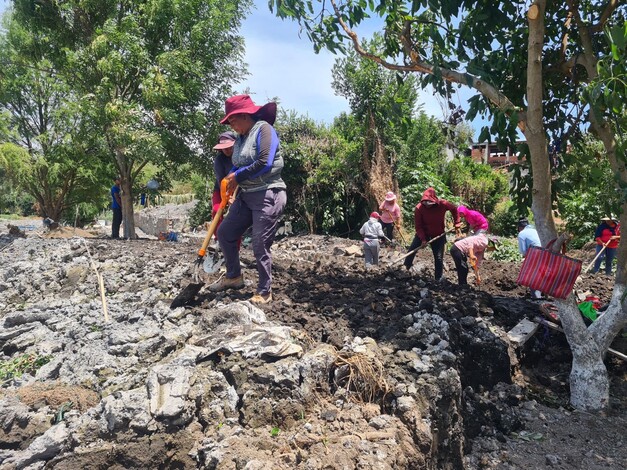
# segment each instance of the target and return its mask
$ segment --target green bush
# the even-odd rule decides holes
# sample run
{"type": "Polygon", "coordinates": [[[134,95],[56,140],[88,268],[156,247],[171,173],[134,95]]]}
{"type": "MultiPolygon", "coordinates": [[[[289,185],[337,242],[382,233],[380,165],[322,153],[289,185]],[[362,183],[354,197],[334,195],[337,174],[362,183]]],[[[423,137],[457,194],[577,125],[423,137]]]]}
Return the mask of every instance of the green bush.
{"type": "Polygon", "coordinates": [[[203,197],[199,197],[195,206],[190,210],[189,215],[189,222],[192,227],[194,227],[202,225],[206,222],[211,220],[212,205],[211,200],[211,194],[207,194],[203,197]]]}
{"type": "Polygon", "coordinates": [[[569,242],[570,247],[576,249],[580,248],[586,243],[593,240],[596,228],[600,222],[600,218],[604,215],[604,210],[596,197],[587,192],[578,193],[572,192],[564,195],[560,200],[561,213],[562,217],[566,223],[566,230],[573,234],[573,239],[569,242]]]}
{"type": "Polygon", "coordinates": [[[565,154],[563,158],[563,168],[560,174],[560,178],[556,180],[555,185],[558,196],[557,200],[559,212],[566,225],[566,230],[575,235],[569,246],[577,248],[594,239],[594,232],[602,216],[619,215],[623,197],[622,193],[617,188],[615,175],[608,161],[604,156],[604,148],[601,142],[589,134],[582,139],[576,142],[570,152],[565,154]]]}
{"type": "Polygon", "coordinates": [[[519,251],[518,247],[518,243],[517,239],[501,238],[497,246],[496,250],[489,253],[489,259],[496,261],[501,261],[518,262],[522,261],[522,256],[519,251]]]}
{"type": "Polygon", "coordinates": [[[34,205],[35,201],[33,197],[27,194],[12,190],[6,186],[0,186],[0,212],[7,213],[13,213],[22,216],[26,216],[35,215],[35,210],[34,205]]]}
{"type": "Polygon", "coordinates": [[[507,176],[493,170],[490,166],[479,163],[475,163],[470,157],[464,157],[466,158],[456,159],[451,162],[447,168],[445,180],[453,194],[461,199],[469,208],[477,210],[486,215],[491,214],[497,203],[507,196],[509,186],[507,176]]]}
{"type": "Polygon", "coordinates": [[[98,205],[91,203],[79,203],[79,204],[71,206],[66,210],[64,211],[63,220],[66,224],[72,226],[76,223],[76,227],[83,227],[97,219],[101,211],[98,205]],[[78,209],[78,215],[77,212],[77,207],[78,209]]]}
{"type": "Polygon", "coordinates": [[[41,367],[46,364],[51,360],[52,356],[41,356],[34,354],[24,354],[13,359],[0,363],[0,380],[3,381],[15,377],[19,377],[26,372],[31,374],[35,372],[41,367]]]}
{"type": "MultiPolygon", "coordinates": [[[[515,237],[517,234],[517,222],[522,215],[518,213],[516,206],[511,200],[507,199],[496,204],[493,213],[488,217],[490,225],[490,232],[496,235],[506,237],[515,237]]],[[[530,211],[525,215],[531,223],[532,220],[532,215],[530,211]]]]}

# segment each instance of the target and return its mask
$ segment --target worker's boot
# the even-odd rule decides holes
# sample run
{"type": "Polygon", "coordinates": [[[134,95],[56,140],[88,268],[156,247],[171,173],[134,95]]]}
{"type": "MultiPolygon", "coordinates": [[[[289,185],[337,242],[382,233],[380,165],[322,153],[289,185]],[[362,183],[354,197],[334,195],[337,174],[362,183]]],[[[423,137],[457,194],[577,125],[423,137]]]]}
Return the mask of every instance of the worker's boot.
{"type": "Polygon", "coordinates": [[[272,301],[272,295],[271,293],[263,294],[257,293],[249,300],[253,303],[258,304],[264,304],[268,303],[272,301]]]}
{"type": "Polygon", "coordinates": [[[243,275],[233,278],[229,278],[223,277],[214,283],[208,286],[208,290],[215,292],[221,291],[229,289],[238,289],[244,287],[245,284],[243,279],[243,275]]]}

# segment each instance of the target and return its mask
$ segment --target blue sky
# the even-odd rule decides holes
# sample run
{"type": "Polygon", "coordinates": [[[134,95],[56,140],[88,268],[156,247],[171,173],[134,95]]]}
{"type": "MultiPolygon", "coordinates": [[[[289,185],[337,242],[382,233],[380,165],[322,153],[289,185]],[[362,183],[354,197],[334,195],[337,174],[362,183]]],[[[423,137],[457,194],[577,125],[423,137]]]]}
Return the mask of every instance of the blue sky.
{"type": "MultiPolygon", "coordinates": [[[[275,96],[280,97],[281,105],[286,109],[292,109],[317,121],[329,123],[343,111],[349,111],[347,100],[334,94],[331,84],[332,80],[331,71],[334,61],[339,57],[325,50],[315,54],[311,43],[304,33],[299,38],[299,28],[296,22],[288,20],[282,20],[270,13],[266,0],[255,0],[255,6],[243,26],[241,32],[246,41],[246,61],[249,65],[250,77],[240,86],[240,90],[248,87],[255,101],[266,101],[275,96]]],[[[429,114],[442,119],[442,111],[438,102],[431,93],[421,91],[420,101],[423,102],[423,109],[429,114]]]]}
{"type": "MultiPolygon", "coordinates": [[[[240,92],[248,87],[255,102],[261,104],[274,97],[279,97],[281,106],[285,109],[293,110],[302,115],[306,115],[318,122],[331,123],[342,111],[348,111],[348,102],[343,98],[335,95],[331,86],[331,69],[337,56],[325,51],[315,54],[311,43],[304,34],[300,38],[297,22],[282,20],[270,13],[266,0],[255,0],[255,6],[240,31],[246,42],[246,61],[251,75],[236,88],[240,92]]],[[[422,90],[419,99],[426,113],[439,119],[443,117],[441,106],[432,93],[422,90]]],[[[4,11],[10,3],[8,0],[0,0],[0,11],[4,11]]],[[[475,132],[480,131],[475,124],[475,132]]]]}

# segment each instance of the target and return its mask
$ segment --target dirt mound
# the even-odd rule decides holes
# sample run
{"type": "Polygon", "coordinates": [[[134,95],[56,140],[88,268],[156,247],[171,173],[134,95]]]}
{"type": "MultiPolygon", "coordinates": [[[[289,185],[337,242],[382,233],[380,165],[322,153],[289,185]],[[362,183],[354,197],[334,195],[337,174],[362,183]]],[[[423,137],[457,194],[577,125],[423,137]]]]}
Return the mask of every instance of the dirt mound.
{"type": "Polygon", "coordinates": [[[70,227],[60,226],[61,227],[44,232],[40,236],[43,238],[53,239],[58,238],[62,239],[65,238],[81,237],[86,238],[94,238],[98,237],[98,235],[83,229],[70,227]]]}
{"type": "Polygon", "coordinates": [[[99,395],[93,391],[84,387],[76,386],[60,383],[43,383],[38,382],[22,387],[16,392],[21,401],[32,409],[37,409],[43,406],[49,406],[57,411],[65,404],[65,410],[76,409],[82,412],[96,405],[100,400],[99,395]]]}

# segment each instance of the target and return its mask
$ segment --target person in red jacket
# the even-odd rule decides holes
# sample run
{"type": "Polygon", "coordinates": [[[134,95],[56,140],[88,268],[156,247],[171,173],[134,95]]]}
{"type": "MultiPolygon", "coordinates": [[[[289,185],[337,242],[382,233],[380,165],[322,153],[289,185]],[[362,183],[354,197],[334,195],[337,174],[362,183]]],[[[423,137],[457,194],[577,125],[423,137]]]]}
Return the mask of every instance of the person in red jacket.
{"type": "MultiPolygon", "coordinates": [[[[456,230],[460,229],[460,219],[456,205],[444,199],[439,199],[434,189],[430,187],[423,194],[421,201],[416,207],[414,212],[415,236],[407,252],[409,252],[425,245],[432,239],[439,236],[445,232],[445,214],[449,210],[453,218],[456,230]]],[[[435,280],[440,281],[443,277],[443,264],[444,250],[446,242],[446,237],[442,236],[431,243],[431,248],[434,256],[435,266],[435,280]]],[[[406,258],[404,262],[405,267],[409,270],[412,266],[415,256],[415,252],[406,258]]]]}
{"type": "Polygon", "coordinates": [[[596,254],[598,255],[605,245],[604,253],[596,259],[592,273],[597,273],[600,269],[603,258],[605,258],[605,274],[610,275],[612,271],[612,264],[615,257],[620,238],[620,225],[616,219],[612,217],[605,217],[601,219],[601,223],[597,228],[595,232],[595,240],[597,244],[596,249],[596,254]]]}

